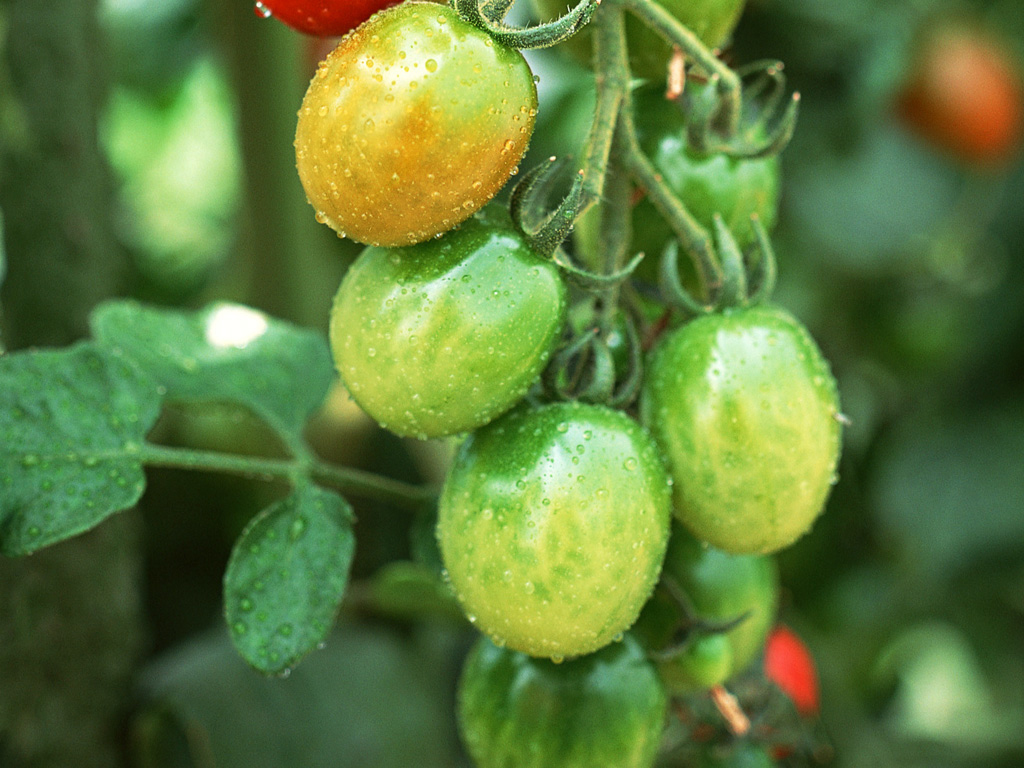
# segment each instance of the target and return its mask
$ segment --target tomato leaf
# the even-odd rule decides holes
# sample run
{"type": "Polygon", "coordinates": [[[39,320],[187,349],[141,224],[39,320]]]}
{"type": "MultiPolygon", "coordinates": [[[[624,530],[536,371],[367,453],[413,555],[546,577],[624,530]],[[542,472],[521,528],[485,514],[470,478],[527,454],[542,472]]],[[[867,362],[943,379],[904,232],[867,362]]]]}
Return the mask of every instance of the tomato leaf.
{"type": "Polygon", "coordinates": [[[158,385],[124,359],[87,341],[66,349],[12,353],[0,358],[0,463],[4,470],[0,478],[0,551],[8,555],[27,554],[90,529],[111,514],[126,509],[138,501],[145,486],[140,450],[143,440],[159,415],[161,400],[158,385]]]}
{"type": "Polygon", "coordinates": [[[318,333],[276,320],[245,306],[223,303],[213,304],[193,314],[147,307],[128,300],[103,304],[92,313],[91,324],[94,335],[101,344],[121,350],[167,389],[167,397],[176,400],[228,401],[246,406],[277,428],[298,435],[307,417],[323,402],[333,378],[333,366],[326,340],[318,333]]]}
{"type": "Polygon", "coordinates": [[[269,674],[284,673],[300,658],[324,640],[330,628],[346,587],[355,544],[351,508],[341,496],[315,486],[303,485],[296,488],[292,495],[266,509],[251,522],[234,546],[224,578],[225,615],[234,643],[244,658],[258,670],[269,674]]]}
{"type": "Polygon", "coordinates": [[[907,419],[893,430],[878,450],[878,468],[872,495],[882,532],[904,556],[906,565],[936,582],[968,567],[973,562],[996,559],[1004,553],[1018,551],[1024,534],[1022,503],[1024,496],[1024,410],[1015,405],[999,405],[952,414],[928,412],[907,419]]]}
{"type": "Polygon", "coordinates": [[[455,664],[465,635],[436,627],[430,633],[404,633],[381,625],[347,624],[330,633],[325,648],[309,657],[285,680],[258,676],[242,661],[223,632],[207,633],[178,647],[149,665],[142,678],[141,705],[132,731],[140,737],[132,745],[151,768],[180,768],[183,764],[238,768],[267,765],[294,766],[411,766],[433,768],[460,766],[453,716],[455,664]]]}

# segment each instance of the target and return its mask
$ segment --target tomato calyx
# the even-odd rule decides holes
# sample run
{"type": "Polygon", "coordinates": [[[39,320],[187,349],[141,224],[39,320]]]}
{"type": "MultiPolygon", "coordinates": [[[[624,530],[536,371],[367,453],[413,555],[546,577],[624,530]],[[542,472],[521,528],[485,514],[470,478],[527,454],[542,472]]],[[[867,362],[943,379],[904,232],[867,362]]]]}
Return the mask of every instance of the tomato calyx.
{"type": "Polygon", "coordinates": [[[575,329],[568,327],[566,340],[553,357],[541,378],[545,392],[551,400],[575,400],[622,409],[628,407],[638,396],[643,378],[643,345],[638,328],[638,320],[631,312],[619,311],[607,318],[603,317],[600,302],[596,302],[588,308],[588,315],[575,329]]]}
{"type": "Polygon", "coordinates": [[[556,20],[526,28],[513,28],[502,22],[512,3],[508,0],[496,0],[489,2],[478,0],[455,0],[454,8],[462,19],[492,36],[500,44],[520,50],[550,47],[568,39],[589,22],[601,0],[582,0],[567,13],[556,20]]]}
{"type": "MultiPolygon", "coordinates": [[[[667,593],[678,610],[678,620],[670,636],[668,644],[661,648],[650,650],[647,654],[654,660],[660,662],[672,661],[692,653],[695,647],[711,638],[724,638],[731,631],[751,618],[753,614],[753,610],[748,610],[736,616],[725,619],[710,619],[700,615],[694,608],[690,599],[679,584],[669,574],[663,573],[659,586],[667,593]]],[[[724,681],[724,677],[709,684],[707,686],[724,681]]]]}
{"type": "Polygon", "coordinates": [[[723,153],[735,158],[756,159],[778,155],[785,149],[794,134],[801,95],[796,91],[787,97],[783,62],[776,60],[760,60],[737,69],[741,105],[739,118],[730,120],[726,86],[718,74],[705,75],[692,71],[682,82],[682,90],[670,100],[678,104],[686,116],[688,144],[691,150],[703,154],[723,153]]]}
{"type": "Polygon", "coordinates": [[[766,230],[756,214],[751,216],[750,224],[755,236],[755,242],[741,251],[735,237],[719,214],[714,215],[714,232],[715,252],[718,257],[719,275],[705,287],[710,295],[706,300],[700,300],[684,285],[680,275],[678,243],[674,240],[669,243],[661,258],[659,274],[659,286],[664,302],[685,317],[695,317],[735,307],[746,307],[764,303],[769,300],[774,289],[777,267],[773,248],[766,230]]]}

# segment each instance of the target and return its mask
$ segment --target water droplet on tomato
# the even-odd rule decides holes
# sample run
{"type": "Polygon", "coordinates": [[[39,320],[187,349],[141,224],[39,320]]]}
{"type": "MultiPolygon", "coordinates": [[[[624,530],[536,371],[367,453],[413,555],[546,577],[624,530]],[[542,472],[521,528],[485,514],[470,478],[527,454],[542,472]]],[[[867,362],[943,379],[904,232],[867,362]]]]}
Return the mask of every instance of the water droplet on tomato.
{"type": "Polygon", "coordinates": [[[272,11],[262,2],[256,2],[254,5],[254,13],[259,17],[265,19],[272,17],[272,11]]]}

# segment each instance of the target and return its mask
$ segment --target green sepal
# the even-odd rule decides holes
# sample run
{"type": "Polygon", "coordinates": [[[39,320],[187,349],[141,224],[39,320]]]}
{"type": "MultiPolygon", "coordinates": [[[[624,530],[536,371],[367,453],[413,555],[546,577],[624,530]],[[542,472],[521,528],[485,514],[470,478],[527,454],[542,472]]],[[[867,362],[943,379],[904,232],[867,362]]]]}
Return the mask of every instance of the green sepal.
{"type": "Polygon", "coordinates": [[[482,7],[479,0],[453,0],[454,7],[462,19],[486,32],[502,45],[519,50],[542,48],[553,46],[571,37],[589,21],[602,0],[582,0],[565,15],[553,21],[527,28],[512,28],[490,17],[498,11],[488,3],[482,7]]]}
{"type": "Polygon", "coordinates": [[[544,200],[564,162],[555,157],[550,157],[527,172],[513,190],[510,197],[509,208],[514,225],[523,235],[534,252],[545,257],[551,257],[568,236],[578,218],[584,183],[582,170],[576,173],[569,191],[552,212],[545,213],[544,200]],[[540,219],[542,223],[532,226],[531,221],[540,219]]]}
{"type": "Polygon", "coordinates": [[[610,274],[604,274],[595,272],[575,264],[565,251],[558,250],[551,259],[565,274],[567,278],[584,289],[591,290],[603,290],[623,282],[630,277],[644,258],[644,253],[637,253],[622,269],[610,274]]]}
{"type": "Polygon", "coordinates": [[[712,312],[715,304],[704,304],[697,300],[683,285],[680,277],[678,264],[679,252],[678,241],[671,239],[665,249],[659,267],[659,287],[664,303],[685,315],[694,317],[712,312]]]}

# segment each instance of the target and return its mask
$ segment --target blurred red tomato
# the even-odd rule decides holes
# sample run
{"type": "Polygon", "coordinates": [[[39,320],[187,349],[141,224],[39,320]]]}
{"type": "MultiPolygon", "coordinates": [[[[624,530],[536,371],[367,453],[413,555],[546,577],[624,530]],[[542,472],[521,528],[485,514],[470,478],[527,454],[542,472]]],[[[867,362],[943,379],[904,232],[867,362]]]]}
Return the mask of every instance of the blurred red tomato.
{"type": "Polygon", "coordinates": [[[947,24],[933,29],[925,35],[915,53],[913,67],[899,97],[898,111],[905,124],[926,139],[970,163],[995,167],[1008,162],[1020,146],[1024,116],[1024,85],[1019,65],[997,39],[975,28],[947,24]]]}
{"type": "Polygon", "coordinates": [[[399,0],[261,0],[254,5],[257,15],[267,18],[273,16],[296,30],[319,37],[341,36],[353,29],[376,12],[395,3],[399,0]]]}
{"type": "Polygon", "coordinates": [[[806,716],[817,714],[819,707],[819,689],[817,673],[813,657],[804,643],[794,632],[783,625],[779,625],[771,633],[766,642],[764,654],[764,668],[765,676],[779,687],[794,703],[798,711],[806,716]]]}

